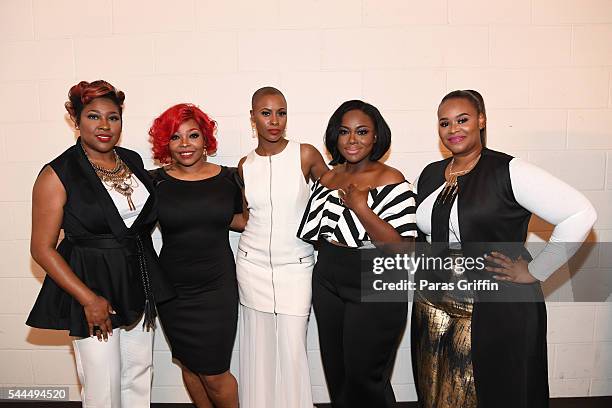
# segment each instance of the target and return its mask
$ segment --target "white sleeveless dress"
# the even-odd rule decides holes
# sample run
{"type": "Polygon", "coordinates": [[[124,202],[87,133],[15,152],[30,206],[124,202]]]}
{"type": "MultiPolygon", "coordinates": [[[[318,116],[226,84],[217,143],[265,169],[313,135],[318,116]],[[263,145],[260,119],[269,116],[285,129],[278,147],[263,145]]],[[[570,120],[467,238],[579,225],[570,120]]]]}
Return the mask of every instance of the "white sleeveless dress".
{"type": "Polygon", "coordinates": [[[295,236],[309,198],[309,188],[301,168],[300,143],[289,141],[283,151],[273,156],[261,156],[253,151],[248,154],[243,165],[243,174],[249,219],[239,242],[236,261],[236,268],[241,306],[241,314],[239,324],[240,353],[239,384],[240,408],[313,408],[312,393],[306,347],[306,333],[311,305],[311,278],[314,265],[314,248],[295,236]]]}
{"type": "Polygon", "coordinates": [[[261,156],[253,151],[248,154],[243,166],[243,176],[245,184],[245,194],[248,205],[249,219],[238,245],[237,262],[237,274],[241,304],[255,310],[270,313],[278,313],[299,316],[308,316],[311,305],[311,279],[314,262],[314,253],[313,246],[299,239],[296,234],[305,208],[309,199],[310,191],[301,169],[300,144],[290,140],[284,150],[274,156],[261,156]]]}

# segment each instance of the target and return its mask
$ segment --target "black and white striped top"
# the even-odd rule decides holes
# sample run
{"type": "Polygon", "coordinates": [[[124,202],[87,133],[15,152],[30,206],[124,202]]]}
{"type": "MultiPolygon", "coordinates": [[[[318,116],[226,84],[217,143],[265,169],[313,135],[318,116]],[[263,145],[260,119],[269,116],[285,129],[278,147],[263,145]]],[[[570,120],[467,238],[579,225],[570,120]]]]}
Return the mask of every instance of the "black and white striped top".
{"type": "MultiPolygon", "coordinates": [[[[353,211],[342,205],[338,195],[338,190],[332,190],[322,185],[318,181],[311,187],[311,194],[296,236],[306,241],[315,242],[321,238],[338,242],[350,247],[361,247],[371,245],[370,240],[365,229],[353,211]]],[[[387,222],[403,237],[413,237],[417,236],[415,209],[415,196],[412,185],[405,180],[399,183],[390,184],[374,188],[369,191],[367,203],[374,213],[387,222]]]]}

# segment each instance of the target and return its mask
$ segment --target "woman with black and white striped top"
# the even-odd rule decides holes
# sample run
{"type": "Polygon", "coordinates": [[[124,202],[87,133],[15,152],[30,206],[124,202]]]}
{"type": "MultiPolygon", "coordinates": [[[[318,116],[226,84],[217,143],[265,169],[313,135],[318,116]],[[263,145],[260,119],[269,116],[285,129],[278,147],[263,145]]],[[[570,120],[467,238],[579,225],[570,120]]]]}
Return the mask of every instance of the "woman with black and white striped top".
{"type": "Polygon", "coordinates": [[[297,235],[307,241],[319,244],[318,259],[313,272],[312,298],[319,332],[319,339],[324,371],[333,407],[391,407],[395,401],[390,382],[390,376],[398,344],[406,323],[407,315],[407,302],[361,302],[360,266],[363,253],[373,247],[373,243],[397,243],[416,235],[415,214],[415,199],[411,184],[407,182],[401,172],[380,162],[380,158],[388,151],[391,141],[391,131],[377,108],[365,102],[353,100],[342,104],[331,117],[325,135],[325,144],[333,159],[330,164],[336,167],[324,175],[314,186],[297,235]]]}

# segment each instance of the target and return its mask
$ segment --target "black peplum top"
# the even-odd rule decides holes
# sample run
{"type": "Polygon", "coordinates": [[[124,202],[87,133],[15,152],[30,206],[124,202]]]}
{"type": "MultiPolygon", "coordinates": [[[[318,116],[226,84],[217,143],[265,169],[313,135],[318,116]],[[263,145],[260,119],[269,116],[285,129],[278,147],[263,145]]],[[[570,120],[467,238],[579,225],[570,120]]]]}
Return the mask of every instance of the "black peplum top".
{"type": "MultiPolygon", "coordinates": [[[[100,181],[82,149],[79,138],[78,142],[48,164],[58,176],[66,190],[67,200],[63,210],[63,222],[64,238],[57,247],[58,253],[64,258],[78,278],[97,294],[107,299],[117,313],[110,316],[113,327],[132,325],[145,313],[145,320],[153,321],[155,317],[154,304],[168,300],[174,296],[174,288],[165,280],[152,244],[151,233],[157,218],[155,189],[139,155],[135,152],[119,147],[115,148],[118,155],[147,189],[150,194],[142,210],[131,227],[126,226],[104,185],[100,181]]],[[[44,280],[41,290],[26,322],[30,326],[39,328],[69,330],[70,336],[87,337],[89,333],[83,307],[69,294],[62,289],[47,275],[44,280]]]]}

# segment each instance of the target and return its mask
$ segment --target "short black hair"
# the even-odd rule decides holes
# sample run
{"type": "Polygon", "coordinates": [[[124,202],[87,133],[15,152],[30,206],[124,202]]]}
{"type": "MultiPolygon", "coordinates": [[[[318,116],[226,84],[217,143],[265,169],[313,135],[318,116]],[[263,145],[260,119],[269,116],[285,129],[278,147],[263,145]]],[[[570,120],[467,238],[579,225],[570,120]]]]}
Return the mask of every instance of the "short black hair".
{"type": "Polygon", "coordinates": [[[279,95],[284,98],[283,99],[287,100],[286,99],[282,92],[276,88],[271,86],[267,86],[260,88],[253,93],[251,102],[251,106],[254,107],[256,100],[260,97],[266,95],[279,95]]]}
{"type": "Polygon", "coordinates": [[[331,155],[333,159],[328,163],[331,165],[343,164],[346,160],[341,154],[337,146],[339,133],[343,116],[348,112],[354,110],[358,110],[366,114],[372,119],[375,128],[376,140],[372,151],[369,157],[370,161],[376,161],[383,157],[390,147],[391,141],[391,131],[387,123],[378,109],[374,106],[366,102],[359,100],[350,100],[341,104],[331,116],[328,123],[325,134],[325,144],[328,151],[331,155]]]}

